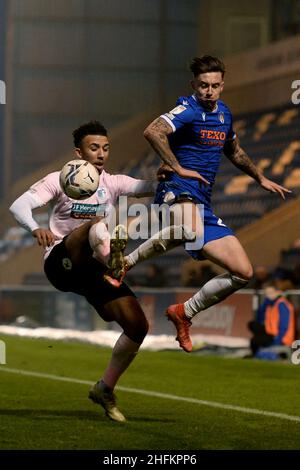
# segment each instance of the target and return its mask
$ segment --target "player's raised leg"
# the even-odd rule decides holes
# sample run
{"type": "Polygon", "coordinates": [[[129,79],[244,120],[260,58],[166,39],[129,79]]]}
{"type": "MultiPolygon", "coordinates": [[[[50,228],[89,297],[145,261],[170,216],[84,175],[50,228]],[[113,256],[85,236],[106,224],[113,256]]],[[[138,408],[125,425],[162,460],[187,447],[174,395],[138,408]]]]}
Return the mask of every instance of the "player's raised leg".
{"type": "Polygon", "coordinates": [[[199,210],[195,204],[191,202],[176,203],[171,207],[170,212],[171,225],[162,229],[147,240],[132,252],[124,257],[118,254],[118,241],[115,248],[111,247],[111,260],[112,269],[106,276],[106,280],[116,287],[120,286],[126,273],[137,264],[144,261],[161,255],[170,250],[184,243],[189,242],[197,243],[199,241],[202,247],[203,235],[203,222],[199,210]]]}
{"type": "MultiPolygon", "coordinates": [[[[65,239],[65,245],[68,252],[71,260],[75,265],[79,265],[86,262],[90,259],[90,256],[94,254],[94,250],[100,242],[99,237],[104,236],[101,231],[101,235],[97,232],[96,228],[100,225],[104,225],[101,221],[101,217],[96,217],[91,220],[83,224],[72,231],[65,239]],[[94,236],[90,237],[92,233],[94,236]]],[[[104,261],[97,256],[94,255],[94,257],[104,264],[104,261]]]]}
{"type": "Polygon", "coordinates": [[[213,305],[218,303],[226,298],[234,292],[244,287],[248,282],[252,276],[252,267],[248,257],[242,246],[236,237],[232,236],[227,236],[219,239],[211,241],[204,245],[202,252],[207,258],[224,268],[229,272],[215,277],[206,283],[196,294],[183,304],[177,304],[169,306],[166,312],[167,317],[174,323],[177,331],[177,339],[181,347],[189,353],[192,349],[192,343],[189,334],[189,329],[192,319],[195,315],[213,305]]]}
{"type": "Polygon", "coordinates": [[[111,239],[110,234],[105,223],[101,221],[93,224],[90,228],[88,238],[89,236],[89,243],[93,251],[93,257],[103,264],[107,265],[110,255],[110,241],[111,239]]]}
{"type": "Polygon", "coordinates": [[[183,202],[172,205],[170,209],[170,219],[171,225],[164,228],[143,243],[135,250],[124,258],[129,269],[141,262],[158,256],[186,242],[195,242],[196,239],[203,240],[203,222],[199,211],[196,205],[192,202],[183,202]]]}
{"type": "Polygon", "coordinates": [[[110,258],[111,242],[111,238],[106,225],[102,221],[102,217],[96,217],[70,232],[65,241],[65,245],[70,255],[71,260],[74,264],[79,265],[86,262],[91,255],[105,267],[108,263],[110,258]]]}

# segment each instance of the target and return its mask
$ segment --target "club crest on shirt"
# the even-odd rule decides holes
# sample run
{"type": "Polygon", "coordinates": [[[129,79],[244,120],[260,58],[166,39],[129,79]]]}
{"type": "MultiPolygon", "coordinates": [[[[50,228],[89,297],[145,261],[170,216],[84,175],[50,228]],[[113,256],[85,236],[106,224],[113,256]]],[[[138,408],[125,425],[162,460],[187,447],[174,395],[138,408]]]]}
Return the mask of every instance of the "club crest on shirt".
{"type": "Polygon", "coordinates": [[[99,197],[99,202],[105,201],[106,199],[107,194],[106,193],[106,189],[104,188],[98,188],[97,193],[98,199],[99,197]]]}
{"type": "Polygon", "coordinates": [[[218,116],[221,123],[224,124],[225,120],[224,113],[223,112],[219,112],[219,115],[218,116]]]}
{"type": "Polygon", "coordinates": [[[203,121],[205,121],[206,117],[206,113],[204,112],[203,111],[202,116],[203,121]]]}

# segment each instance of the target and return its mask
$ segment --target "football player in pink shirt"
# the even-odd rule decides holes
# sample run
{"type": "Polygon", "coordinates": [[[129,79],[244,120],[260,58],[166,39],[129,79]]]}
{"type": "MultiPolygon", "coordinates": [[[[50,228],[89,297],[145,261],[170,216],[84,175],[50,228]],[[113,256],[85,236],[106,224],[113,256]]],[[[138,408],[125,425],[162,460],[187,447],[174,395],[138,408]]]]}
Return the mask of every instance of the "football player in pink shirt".
{"type": "Polygon", "coordinates": [[[100,174],[99,186],[96,193],[84,201],[71,199],[62,191],[59,181],[59,171],[48,174],[17,199],[11,206],[10,210],[18,222],[36,238],[39,245],[45,248],[45,258],[44,269],[47,277],[53,286],[61,291],[73,292],[85,297],[106,322],[116,321],[123,330],[114,347],[110,361],[103,375],[90,391],[89,397],[92,401],[101,405],[110,419],[120,422],[127,421],[118,409],[113,391],[116,383],[135,357],[148,331],[148,325],[145,315],[134,294],[124,282],[118,289],[104,280],[107,269],[106,265],[109,259],[110,249],[122,252],[125,247],[127,234],[124,226],[116,226],[114,235],[117,237],[111,241],[106,225],[100,220],[109,216],[120,195],[141,197],[154,194],[156,182],[140,180],[124,175],[112,175],[103,170],[109,155],[109,142],[106,129],[99,121],[92,121],[82,125],[73,132],[76,157],[91,162],[100,174]],[[53,206],[49,221],[49,229],[41,228],[33,218],[32,211],[51,202],[53,206]]]}

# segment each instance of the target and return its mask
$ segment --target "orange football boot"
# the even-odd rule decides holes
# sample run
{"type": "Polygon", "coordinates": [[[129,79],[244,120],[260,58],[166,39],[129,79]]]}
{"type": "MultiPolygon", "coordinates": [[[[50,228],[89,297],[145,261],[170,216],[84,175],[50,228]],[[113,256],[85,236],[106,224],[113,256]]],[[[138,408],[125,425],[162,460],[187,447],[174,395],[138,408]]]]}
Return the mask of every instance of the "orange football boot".
{"type": "Polygon", "coordinates": [[[172,321],[175,326],[177,331],[177,335],[176,339],[179,343],[180,347],[187,352],[192,352],[192,342],[189,333],[189,329],[192,323],[185,315],[184,308],[184,304],[175,304],[168,307],[166,311],[166,315],[168,320],[172,321]]]}

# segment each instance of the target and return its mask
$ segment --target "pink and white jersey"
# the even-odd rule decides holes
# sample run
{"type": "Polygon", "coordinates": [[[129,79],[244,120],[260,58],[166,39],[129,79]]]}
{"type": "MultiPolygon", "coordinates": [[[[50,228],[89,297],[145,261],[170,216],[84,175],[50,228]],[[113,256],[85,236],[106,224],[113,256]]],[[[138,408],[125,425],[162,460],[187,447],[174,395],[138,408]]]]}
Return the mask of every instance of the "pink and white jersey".
{"type": "MultiPolygon", "coordinates": [[[[65,195],[60,186],[59,179],[60,172],[58,171],[49,174],[29,188],[29,192],[36,201],[38,208],[53,200],[54,205],[50,216],[49,227],[55,236],[58,244],[63,238],[76,228],[96,216],[109,217],[111,210],[121,195],[140,197],[153,195],[155,191],[156,182],[152,181],[139,180],[125,175],[111,175],[103,170],[100,176],[99,187],[95,194],[84,200],[74,200],[65,195]]],[[[53,246],[46,248],[45,258],[47,257],[53,246]]]]}

